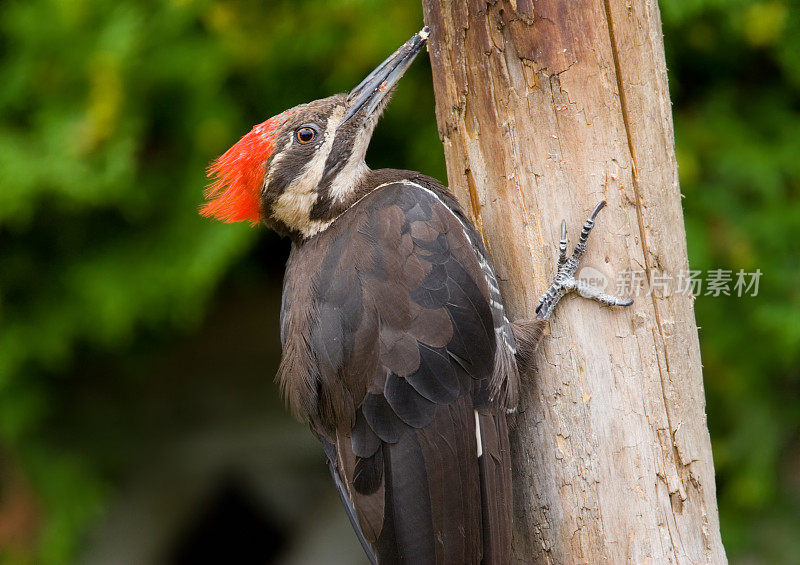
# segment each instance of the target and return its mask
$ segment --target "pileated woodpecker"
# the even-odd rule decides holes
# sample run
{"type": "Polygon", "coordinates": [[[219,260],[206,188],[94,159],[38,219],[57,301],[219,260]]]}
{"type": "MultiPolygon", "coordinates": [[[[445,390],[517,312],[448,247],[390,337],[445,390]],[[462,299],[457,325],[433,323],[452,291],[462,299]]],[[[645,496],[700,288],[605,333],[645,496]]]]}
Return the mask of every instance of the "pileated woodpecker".
{"type": "Polygon", "coordinates": [[[516,408],[519,372],[528,361],[559,298],[571,290],[612,306],[631,303],[603,294],[573,277],[601,202],[585,224],[574,253],[567,259],[565,226],[562,221],[559,268],[553,286],[542,296],[535,320],[511,323],[507,318],[492,265],[481,239],[449,190],[430,177],[407,170],[369,170],[364,159],[372,133],[395,85],[427,41],[428,28],[421,30],[349,92],[294,107],[258,125],[209,167],[213,180],[201,214],[227,221],[261,222],[292,239],[292,247],[285,274],[281,315],[282,360],[277,378],[294,413],[307,422],[322,443],[334,481],[356,533],[372,563],[509,563],[511,538],[511,475],[507,415],[516,408]]]}

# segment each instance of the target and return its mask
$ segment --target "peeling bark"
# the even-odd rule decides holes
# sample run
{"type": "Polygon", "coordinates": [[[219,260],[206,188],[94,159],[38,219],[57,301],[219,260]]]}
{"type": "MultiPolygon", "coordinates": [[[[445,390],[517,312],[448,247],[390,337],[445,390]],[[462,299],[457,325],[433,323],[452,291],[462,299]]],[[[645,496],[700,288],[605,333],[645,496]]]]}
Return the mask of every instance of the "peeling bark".
{"type": "Polygon", "coordinates": [[[446,153],[449,184],[474,218],[494,261],[506,303],[513,318],[529,318],[555,271],[560,220],[565,217],[573,244],[587,215],[599,199],[607,200],[582,265],[598,270],[615,293],[617,274],[628,269],[645,273],[645,285],[632,308],[611,310],[572,296],[563,299],[537,356],[538,371],[525,380],[513,448],[515,483],[514,555],[517,562],[588,563],[724,563],[726,559],[720,538],[711,447],[707,428],[698,336],[691,297],[674,292],[674,281],[688,266],[659,11],[656,0],[423,0],[426,22],[432,29],[430,44],[439,131],[446,153]],[[659,276],[672,277],[671,291],[648,293],[648,282],[659,276]]]}

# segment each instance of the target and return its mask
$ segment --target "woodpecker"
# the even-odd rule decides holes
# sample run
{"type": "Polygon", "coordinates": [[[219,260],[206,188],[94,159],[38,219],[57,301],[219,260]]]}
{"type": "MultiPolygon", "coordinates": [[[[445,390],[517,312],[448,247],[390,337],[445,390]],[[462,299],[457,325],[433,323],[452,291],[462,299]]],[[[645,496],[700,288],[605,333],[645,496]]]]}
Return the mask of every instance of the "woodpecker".
{"type": "Polygon", "coordinates": [[[292,240],[284,281],[280,324],[283,352],[277,379],[294,414],[309,425],[321,442],[334,482],[360,542],[372,563],[509,563],[511,543],[511,470],[507,421],[517,404],[520,370],[524,370],[559,299],[570,290],[608,305],[630,304],[578,281],[574,276],[602,201],[585,223],[573,255],[567,257],[566,225],[562,221],[558,271],[552,286],[540,299],[536,319],[512,323],[507,318],[492,263],[479,235],[450,191],[433,179],[414,171],[368,168],[364,159],[372,133],[400,78],[426,43],[430,31],[426,26],[389,57],[350,92],[296,106],[256,126],[209,167],[210,182],[201,214],[225,221],[260,222],[292,240]]]}

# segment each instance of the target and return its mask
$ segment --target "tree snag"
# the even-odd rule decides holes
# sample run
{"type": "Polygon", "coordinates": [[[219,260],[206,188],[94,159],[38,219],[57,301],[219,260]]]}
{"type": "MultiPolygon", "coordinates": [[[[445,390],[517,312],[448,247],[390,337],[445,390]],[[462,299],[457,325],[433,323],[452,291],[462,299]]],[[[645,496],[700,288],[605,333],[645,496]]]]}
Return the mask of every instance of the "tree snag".
{"type": "Polygon", "coordinates": [[[423,0],[426,23],[432,27],[430,46],[440,136],[445,148],[449,183],[481,231],[496,268],[507,308],[514,319],[533,317],[537,302],[556,270],[560,221],[566,218],[570,240],[574,245],[585,217],[600,199],[608,200],[581,265],[615,292],[618,280],[642,285],[633,307],[613,310],[569,296],[559,307],[536,358],[537,372],[526,377],[514,438],[515,515],[514,554],[517,562],[588,563],[724,563],[726,559],[720,537],[712,457],[706,417],[698,336],[691,297],[675,291],[675,282],[688,268],[660,16],[656,0],[423,0]]]}

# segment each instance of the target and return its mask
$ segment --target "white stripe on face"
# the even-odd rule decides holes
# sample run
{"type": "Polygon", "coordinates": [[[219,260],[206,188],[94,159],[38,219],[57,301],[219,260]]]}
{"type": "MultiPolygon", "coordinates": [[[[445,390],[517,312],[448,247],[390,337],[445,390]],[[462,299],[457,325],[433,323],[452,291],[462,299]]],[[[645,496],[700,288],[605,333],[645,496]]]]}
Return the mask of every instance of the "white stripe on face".
{"type": "MultiPolygon", "coordinates": [[[[272,217],[281,222],[290,228],[299,232],[306,238],[322,231],[330,225],[331,221],[312,220],[310,217],[312,208],[316,203],[319,196],[316,189],[321,180],[327,158],[331,151],[335,137],[335,130],[341,122],[345,112],[344,106],[338,106],[331,114],[328,119],[323,142],[312,158],[303,168],[301,173],[278,198],[272,206],[271,213],[272,217]]],[[[289,144],[294,141],[290,137],[289,144]]]]}
{"type": "Polygon", "coordinates": [[[333,180],[330,186],[330,194],[333,200],[343,202],[353,192],[359,181],[369,170],[365,162],[365,157],[373,132],[378,120],[378,116],[372,116],[356,133],[356,139],[353,146],[346,164],[333,180]]]}

